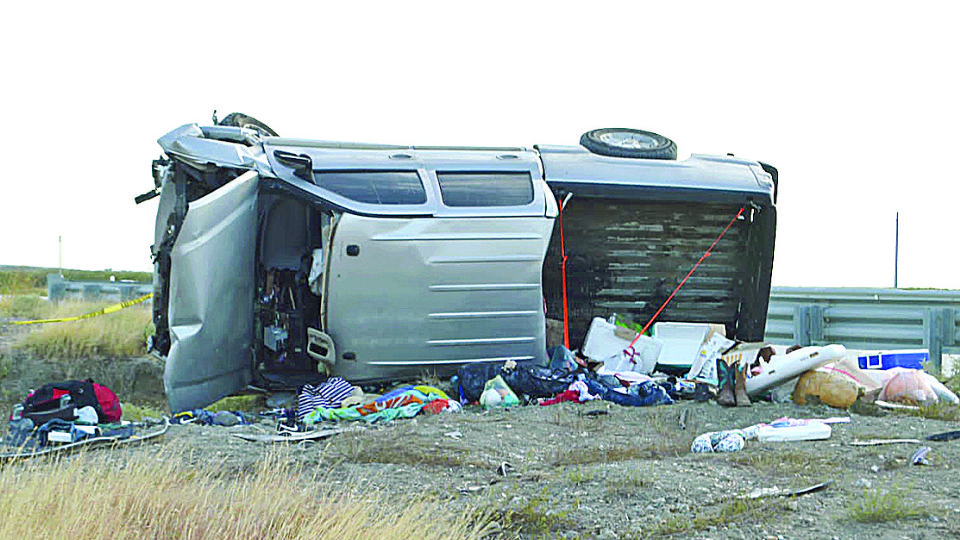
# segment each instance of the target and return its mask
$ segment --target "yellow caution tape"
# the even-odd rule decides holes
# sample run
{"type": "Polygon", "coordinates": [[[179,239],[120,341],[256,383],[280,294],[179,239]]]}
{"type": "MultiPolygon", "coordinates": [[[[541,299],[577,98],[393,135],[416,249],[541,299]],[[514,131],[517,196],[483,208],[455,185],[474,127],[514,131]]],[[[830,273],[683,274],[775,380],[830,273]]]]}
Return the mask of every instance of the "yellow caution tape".
{"type": "Polygon", "coordinates": [[[74,321],[114,313],[126,308],[143,302],[153,297],[153,293],[148,294],[135,299],[108,306],[99,310],[81,315],[63,318],[26,321],[15,321],[10,324],[14,325],[24,325],[48,323],[65,322],[74,321]]]}

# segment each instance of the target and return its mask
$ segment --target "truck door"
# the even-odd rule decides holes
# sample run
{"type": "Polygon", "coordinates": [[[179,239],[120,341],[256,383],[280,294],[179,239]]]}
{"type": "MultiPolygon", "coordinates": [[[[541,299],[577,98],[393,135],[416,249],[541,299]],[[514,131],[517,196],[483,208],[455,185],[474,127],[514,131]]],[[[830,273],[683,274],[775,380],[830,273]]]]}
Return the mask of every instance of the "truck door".
{"type": "Polygon", "coordinates": [[[170,348],[165,366],[164,385],[172,413],[205,406],[220,398],[245,387],[252,379],[253,312],[257,221],[258,173],[250,171],[208,194],[191,202],[171,254],[169,306],[170,348]]]}

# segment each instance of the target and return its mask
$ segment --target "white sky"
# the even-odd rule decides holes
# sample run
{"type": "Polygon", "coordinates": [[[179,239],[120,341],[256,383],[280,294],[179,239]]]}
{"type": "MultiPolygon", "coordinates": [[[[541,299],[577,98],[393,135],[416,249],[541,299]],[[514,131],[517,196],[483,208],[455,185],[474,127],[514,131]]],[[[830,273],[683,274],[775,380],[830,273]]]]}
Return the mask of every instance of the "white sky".
{"type": "Polygon", "coordinates": [[[3,84],[2,179],[0,183],[0,264],[57,266],[57,237],[62,234],[64,267],[148,270],[156,200],[136,206],[132,197],[151,188],[150,161],[159,155],[158,136],[187,122],[209,123],[213,108],[222,116],[235,110],[260,118],[285,136],[405,144],[501,145],[576,144],[582,132],[598,127],[634,127],[658,132],[675,140],[681,153],[727,153],[771,163],[780,169],[779,219],[774,284],[798,286],[892,286],[895,217],[900,212],[900,287],[960,288],[957,224],[960,175],[952,164],[960,147],[959,10],[956,3],[896,2],[709,3],[497,2],[343,2],[338,5],[193,1],[188,3],[15,3],[5,7],[0,27],[3,84]]]}

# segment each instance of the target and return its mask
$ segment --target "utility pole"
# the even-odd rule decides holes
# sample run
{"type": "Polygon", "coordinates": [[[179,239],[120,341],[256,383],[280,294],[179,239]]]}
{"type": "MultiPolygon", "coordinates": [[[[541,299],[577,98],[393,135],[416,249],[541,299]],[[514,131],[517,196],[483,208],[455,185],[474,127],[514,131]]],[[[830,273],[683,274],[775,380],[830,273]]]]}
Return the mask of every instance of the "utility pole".
{"type": "Polygon", "coordinates": [[[896,213],[895,238],[895,256],[894,279],[894,289],[898,288],[898,258],[899,236],[899,212],[896,213]]]}
{"type": "Polygon", "coordinates": [[[63,276],[62,269],[62,234],[58,238],[58,267],[59,275],[62,279],[63,276]]]}

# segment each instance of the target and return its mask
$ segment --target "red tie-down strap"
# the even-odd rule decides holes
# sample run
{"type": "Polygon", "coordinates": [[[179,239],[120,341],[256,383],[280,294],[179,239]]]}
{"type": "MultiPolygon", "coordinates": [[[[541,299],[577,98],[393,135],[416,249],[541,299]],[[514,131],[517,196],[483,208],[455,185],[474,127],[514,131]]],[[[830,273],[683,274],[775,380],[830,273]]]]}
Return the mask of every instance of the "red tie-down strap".
{"type": "MultiPolygon", "coordinates": [[[[726,226],[700,258],[670,295],[646,324],[641,331],[633,340],[624,352],[629,353],[634,352],[633,345],[639,340],[640,336],[645,334],[665,308],[694,272],[697,268],[711,253],[713,249],[737,220],[741,217],[744,212],[746,207],[741,207],[737,213],[726,226]]],[[[562,224],[561,226],[561,242],[562,240],[562,224]]]]}

